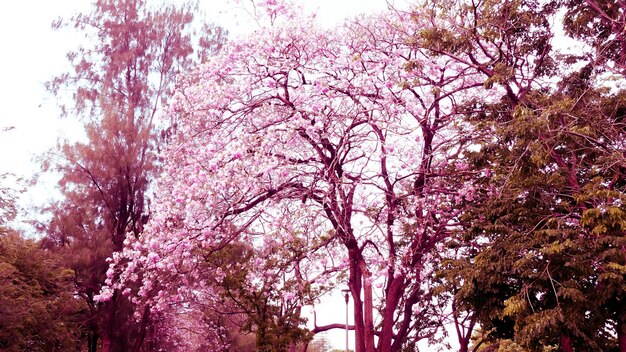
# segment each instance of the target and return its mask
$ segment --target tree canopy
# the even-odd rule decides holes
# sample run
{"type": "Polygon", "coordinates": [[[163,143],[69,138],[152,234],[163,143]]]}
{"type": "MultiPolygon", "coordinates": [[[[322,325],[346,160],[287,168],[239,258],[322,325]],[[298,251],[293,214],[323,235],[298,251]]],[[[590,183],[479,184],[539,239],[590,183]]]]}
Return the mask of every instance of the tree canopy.
{"type": "Polygon", "coordinates": [[[23,239],[18,233],[2,228],[0,232],[0,350],[9,352],[16,351],[81,351],[80,336],[83,332],[80,318],[87,307],[73,292],[73,272],[60,264],[59,258],[41,249],[35,241],[23,239]]]}
{"type": "Polygon", "coordinates": [[[69,19],[60,19],[52,24],[55,30],[69,26],[84,33],[89,40],[82,46],[66,55],[73,69],[52,79],[47,85],[50,92],[58,96],[61,102],[68,101],[65,91],[72,93],[68,103],[62,106],[63,112],[84,122],[86,141],[61,141],[54,151],[45,156],[42,168],[60,173],[59,188],[63,196],[46,209],[51,218],[45,225],[45,248],[58,250],[65,259],[65,264],[74,270],[78,293],[90,307],[90,313],[85,316],[85,324],[90,327],[89,350],[95,352],[101,340],[104,351],[137,351],[142,347],[151,319],[145,314],[140,322],[135,322],[132,305],[119,294],[108,303],[98,303],[92,300],[106,280],[107,258],[122,250],[124,237],[129,232],[138,237],[150,213],[147,194],[152,180],[159,171],[156,152],[161,132],[165,132],[169,125],[157,116],[174,88],[176,74],[196,64],[223,43],[225,34],[219,27],[212,27],[195,16],[198,7],[190,3],[168,4],[159,7],[142,0],[100,0],[94,2],[92,12],[77,14],[69,19]]]}

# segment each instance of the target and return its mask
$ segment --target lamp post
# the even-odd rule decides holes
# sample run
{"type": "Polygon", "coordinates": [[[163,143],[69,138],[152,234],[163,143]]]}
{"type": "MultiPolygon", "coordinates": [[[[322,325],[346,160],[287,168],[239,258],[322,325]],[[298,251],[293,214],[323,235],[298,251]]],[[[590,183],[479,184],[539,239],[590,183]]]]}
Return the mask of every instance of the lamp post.
{"type": "Polygon", "coordinates": [[[346,339],[346,352],[349,352],[349,340],[348,333],[349,329],[348,320],[349,315],[348,314],[348,310],[349,296],[350,290],[348,289],[343,289],[342,292],[344,295],[346,306],[346,321],[345,325],[346,339]]]}

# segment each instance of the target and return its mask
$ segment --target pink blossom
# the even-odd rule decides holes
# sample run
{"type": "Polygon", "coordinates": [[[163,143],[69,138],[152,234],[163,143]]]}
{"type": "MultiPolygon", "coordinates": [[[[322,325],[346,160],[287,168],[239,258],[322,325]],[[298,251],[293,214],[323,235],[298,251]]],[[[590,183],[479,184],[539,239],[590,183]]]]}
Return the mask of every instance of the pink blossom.
{"type": "Polygon", "coordinates": [[[148,258],[152,263],[156,263],[159,259],[160,258],[159,254],[155,253],[156,252],[152,252],[148,254],[148,258]]]}
{"type": "Polygon", "coordinates": [[[99,302],[104,302],[108,301],[112,298],[113,294],[113,290],[110,288],[106,286],[102,288],[101,292],[97,295],[94,296],[94,301],[99,302]]]}

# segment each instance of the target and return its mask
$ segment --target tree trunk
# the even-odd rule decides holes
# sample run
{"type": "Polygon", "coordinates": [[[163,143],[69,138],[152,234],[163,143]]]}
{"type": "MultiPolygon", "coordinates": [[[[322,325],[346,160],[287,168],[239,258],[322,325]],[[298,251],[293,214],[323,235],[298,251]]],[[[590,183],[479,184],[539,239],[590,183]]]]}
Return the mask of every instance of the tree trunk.
{"type": "Polygon", "coordinates": [[[109,332],[105,331],[103,332],[102,343],[102,352],[111,352],[112,350],[112,343],[111,338],[107,336],[109,332]]]}
{"type": "Polygon", "coordinates": [[[626,323],[620,323],[618,329],[617,328],[618,338],[618,343],[619,351],[622,352],[626,352],[626,323]]]}
{"type": "Polygon", "coordinates": [[[141,349],[145,340],[150,319],[150,310],[148,306],[145,306],[141,321],[139,335],[136,340],[133,348],[133,352],[139,352],[141,349]]]}
{"type": "Polygon", "coordinates": [[[98,336],[97,327],[93,327],[91,332],[88,335],[88,352],[97,352],[98,340],[98,336]]]}
{"type": "Polygon", "coordinates": [[[469,350],[469,342],[471,341],[467,340],[463,339],[463,340],[460,345],[459,352],[468,352],[469,350]]]}
{"type": "Polygon", "coordinates": [[[572,342],[570,337],[566,335],[561,335],[560,342],[560,351],[563,352],[573,352],[572,342]]]}
{"type": "Polygon", "coordinates": [[[404,275],[395,278],[391,276],[388,280],[389,289],[386,293],[385,302],[385,311],[383,312],[381,332],[378,343],[378,351],[390,351],[392,346],[394,321],[394,313],[401,296],[404,279],[404,275]]]}
{"type": "Polygon", "coordinates": [[[476,324],[476,317],[472,315],[470,322],[469,326],[468,326],[466,331],[465,336],[462,336],[459,341],[460,345],[460,349],[459,352],[468,352],[469,350],[469,345],[471,341],[472,332],[473,332],[475,324],[476,324]]]}
{"type": "Polygon", "coordinates": [[[114,292],[111,300],[107,302],[103,305],[102,310],[104,310],[104,319],[102,329],[102,352],[110,352],[114,351],[114,339],[116,316],[117,305],[118,297],[117,292],[114,292]]]}
{"type": "Polygon", "coordinates": [[[373,305],[372,288],[370,278],[370,274],[367,269],[364,261],[360,260],[361,271],[364,275],[363,276],[364,304],[364,326],[365,352],[375,352],[374,337],[373,312],[373,305]]]}
{"type": "Polygon", "coordinates": [[[348,284],[354,304],[353,315],[354,313],[355,339],[355,352],[366,352],[365,343],[365,330],[363,316],[364,316],[363,305],[360,295],[361,291],[362,274],[358,258],[359,256],[358,247],[354,246],[349,248],[348,252],[349,256],[349,278],[348,284]]]}

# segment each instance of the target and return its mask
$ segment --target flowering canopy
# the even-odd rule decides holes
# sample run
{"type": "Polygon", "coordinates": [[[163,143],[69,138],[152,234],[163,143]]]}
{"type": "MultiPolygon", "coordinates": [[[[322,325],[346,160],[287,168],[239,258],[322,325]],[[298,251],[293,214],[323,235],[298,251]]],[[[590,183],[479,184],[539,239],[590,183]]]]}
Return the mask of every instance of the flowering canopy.
{"type": "MultiPolygon", "coordinates": [[[[297,302],[305,285],[322,286],[339,271],[349,272],[348,284],[355,302],[355,326],[359,350],[373,350],[373,312],[375,304],[381,318],[378,349],[400,346],[410,335],[419,339],[420,289],[427,275],[429,254],[456,223],[455,204],[473,196],[472,186],[447,183],[448,172],[465,172],[463,164],[454,161],[463,151],[468,140],[458,107],[471,96],[487,94],[483,87],[484,78],[458,60],[430,55],[415,39],[427,23],[410,13],[390,12],[377,17],[361,19],[329,31],[317,28],[312,19],[297,18],[295,10],[270,2],[268,16],[273,25],[260,29],[249,37],[227,44],[222,51],[183,79],[169,111],[177,124],[177,137],[163,154],[167,164],[156,189],[154,213],[140,238],[127,237],[124,251],[114,259],[109,272],[109,285],[99,297],[105,301],[113,291],[140,282],[135,301],[149,301],[157,309],[164,309],[166,304],[203,291],[205,299],[214,290],[206,279],[205,256],[233,242],[245,242],[257,251],[257,269],[246,278],[253,285],[281,270],[284,278],[299,278],[293,286],[276,281],[273,289],[284,289],[283,301],[297,302]],[[291,256],[281,252],[281,266],[266,265],[280,249],[293,248],[291,256]],[[373,302],[372,283],[382,290],[381,302],[373,302]]],[[[211,274],[219,279],[220,269],[211,274]]]]}

